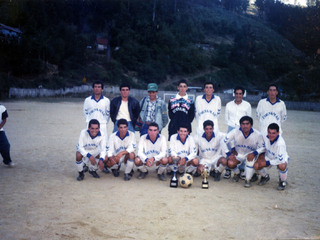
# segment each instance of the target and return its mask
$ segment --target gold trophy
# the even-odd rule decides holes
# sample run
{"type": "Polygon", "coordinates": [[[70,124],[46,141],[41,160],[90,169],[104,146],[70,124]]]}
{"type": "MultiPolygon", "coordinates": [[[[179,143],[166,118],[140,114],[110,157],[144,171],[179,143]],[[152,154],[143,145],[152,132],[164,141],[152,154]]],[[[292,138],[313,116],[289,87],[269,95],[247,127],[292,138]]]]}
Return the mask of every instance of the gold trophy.
{"type": "Polygon", "coordinates": [[[201,175],[203,179],[202,184],[202,189],[207,189],[209,188],[209,184],[207,179],[209,174],[208,175],[208,170],[206,167],[201,174],[201,175]]]}
{"type": "Polygon", "coordinates": [[[172,157],[173,164],[174,166],[173,173],[170,183],[170,187],[175,188],[179,187],[178,186],[177,171],[177,167],[178,161],[182,158],[178,157],[172,157]]]}

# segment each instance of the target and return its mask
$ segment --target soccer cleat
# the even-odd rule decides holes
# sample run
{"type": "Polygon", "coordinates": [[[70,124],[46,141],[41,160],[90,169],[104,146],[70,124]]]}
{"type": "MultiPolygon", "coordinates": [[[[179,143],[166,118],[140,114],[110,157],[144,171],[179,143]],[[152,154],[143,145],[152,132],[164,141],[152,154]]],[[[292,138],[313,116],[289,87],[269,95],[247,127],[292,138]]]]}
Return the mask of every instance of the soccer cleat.
{"type": "Polygon", "coordinates": [[[100,178],[100,176],[95,172],[97,171],[90,171],[89,169],[89,174],[90,174],[95,178],[100,178]]]}
{"type": "Polygon", "coordinates": [[[221,174],[222,173],[216,170],[213,177],[214,177],[214,181],[220,181],[221,174]]]}
{"type": "Polygon", "coordinates": [[[215,175],[215,171],[210,171],[209,175],[213,177],[213,179],[215,175]]]}
{"type": "Polygon", "coordinates": [[[238,174],[234,174],[233,178],[233,182],[238,182],[240,178],[240,173],[238,174]]]}
{"type": "Polygon", "coordinates": [[[264,177],[261,176],[261,178],[258,184],[258,185],[262,186],[266,184],[270,179],[270,177],[268,174],[264,177]]]}
{"type": "Polygon", "coordinates": [[[129,181],[131,178],[132,177],[128,174],[124,174],[124,179],[125,181],[129,181]]]}
{"type": "Polygon", "coordinates": [[[287,183],[288,182],[279,180],[279,184],[277,188],[279,191],[285,190],[287,183]]]}
{"type": "Polygon", "coordinates": [[[158,176],[159,180],[164,181],[166,181],[166,177],[164,173],[162,174],[158,174],[158,176]]]}
{"type": "Polygon", "coordinates": [[[245,180],[246,179],[245,175],[245,171],[243,169],[240,173],[240,179],[245,180]]]}
{"type": "Polygon", "coordinates": [[[196,171],[193,175],[193,177],[198,177],[202,175],[200,174],[196,171]]]}
{"type": "Polygon", "coordinates": [[[224,177],[225,179],[229,179],[231,176],[231,170],[227,169],[226,169],[224,177]]]}
{"type": "Polygon", "coordinates": [[[256,173],[254,173],[250,181],[252,182],[256,182],[258,179],[258,177],[256,173]]]}
{"type": "Polygon", "coordinates": [[[129,172],[130,177],[132,177],[134,173],[134,170],[131,170],[130,174],[129,172]]]}
{"type": "Polygon", "coordinates": [[[9,168],[11,168],[15,166],[15,165],[12,161],[8,163],[3,164],[9,168]]]}
{"type": "Polygon", "coordinates": [[[83,172],[88,172],[89,168],[88,170],[88,165],[87,167],[85,163],[83,167],[83,172]]]}
{"type": "Polygon", "coordinates": [[[147,176],[148,172],[149,171],[145,172],[140,172],[139,176],[138,174],[138,179],[143,179],[147,176]]]}
{"type": "Polygon", "coordinates": [[[84,178],[84,173],[82,170],[80,173],[79,171],[79,176],[77,178],[78,181],[82,181],[84,178]]]}
{"type": "Polygon", "coordinates": [[[107,174],[111,172],[110,171],[109,169],[105,167],[103,170],[103,172],[107,174]]]}
{"type": "Polygon", "coordinates": [[[112,174],[113,172],[114,177],[118,177],[120,173],[120,166],[116,169],[112,169],[112,174]]]}
{"type": "Polygon", "coordinates": [[[245,180],[245,182],[244,187],[249,188],[252,186],[252,185],[250,181],[251,180],[245,180]]]}

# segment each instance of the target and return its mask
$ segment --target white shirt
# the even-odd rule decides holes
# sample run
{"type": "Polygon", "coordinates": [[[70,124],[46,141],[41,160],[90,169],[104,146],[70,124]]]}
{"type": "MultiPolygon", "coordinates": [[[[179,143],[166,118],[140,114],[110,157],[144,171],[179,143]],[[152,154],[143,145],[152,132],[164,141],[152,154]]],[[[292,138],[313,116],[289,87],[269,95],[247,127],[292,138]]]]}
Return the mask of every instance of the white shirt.
{"type": "Polygon", "coordinates": [[[186,143],[182,143],[182,142],[177,132],[176,134],[174,134],[170,137],[169,150],[169,155],[172,156],[178,156],[182,158],[186,158],[187,161],[194,159],[197,155],[197,149],[193,138],[189,135],[186,137],[185,142],[186,143]]]}
{"type": "Polygon", "coordinates": [[[275,139],[275,140],[272,144],[270,141],[268,137],[264,137],[266,151],[265,154],[265,159],[270,162],[270,165],[278,165],[282,163],[288,162],[289,157],[286,150],[286,145],[284,140],[279,134],[279,137],[275,139]]]}
{"type": "Polygon", "coordinates": [[[242,100],[243,101],[239,104],[236,104],[234,100],[227,103],[225,111],[225,118],[227,125],[233,128],[239,127],[240,125],[239,120],[244,116],[250,116],[251,118],[251,112],[252,112],[250,103],[246,101],[242,100]]]}
{"type": "Polygon", "coordinates": [[[93,119],[97,119],[98,120],[100,124],[106,124],[109,122],[110,114],[110,101],[108,98],[101,95],[101,97],[97,102],[94,97],[94,96],[87,97],[84,102],[83,111],[83,113],[85,117],[87,123],[89,123],[89,121],[93,119]]]}
{"type": "Polygon", "coordinates": [[[216,132],[218,133],[213,133],[213,134],[210,140],[207,140],[205,134],[200,138],[198,143],[199,151],[199,155],[200,159],[211,159],[213,160],[217,158],[222,156],[221,140],[222,141],[226,135],[221,132],[216,132]]]}
{"type": "Polygon", "coordinates": [[[165,157],[166,157],[167,151],[167,144],[166,139],[163,135],[159,134],[158,135],[155,141],[156,142],[152,142],[148,134],[145,134],[140,138],[138,148],[138,156],[142,161],[146,161],[149,158],[154,157],[156,162],[157,161],[158,161],[165,157]]]}
{"type": "Polygon", "coordinates": [[[219,96],[213,95],[210,101],[206,101],[205,94],[201,96],[198,96],[196,99],[195,113],[197,121],[197,133],[200,138],[204,132],[203,127],[203,123],[205,120],[209,120],[213,121],[214,125],[215,132],[219,132],[218,119],[221,113],[221,100],[219,96]]]}
{"type": "Polygon", "coordinates": [[[127,131],[127,133],[123,139],[120,138],[119,131],[115,132],[110,136],[107,148],[107,153],[109,158],[110,157],[114,156],[123,151],[127,151],[129,153],[134,152],[136,148],[136,140],[135,135],[133,132],[129,131],[127,131]]]}
{"type": "Polygon", "coordinates": [[[260,130],[263,135],[267,135],[267,129],[270,123],[277,123],[279,126],[280,130],[280,134],[282,133],[281,124],[281,123],[285,121],[287,117],[287,113],[285,104],[282,100],[278,99],[273,105],[269,100],[269,98],[264,98],[266,99],[261,99],[258,104],[256,111],[256,115],[259,120],[259,122],[260,130]]]}
{"type": "Polygon", "coordinates": [[[83,129],[80,134],[79,141],[77,147],[77,151],[79,151],[80,152],[82,156],[90,157],[90,155],[94,156],[95,158],[99,153],[101,158],[105,159],[104,158],[106,154],[106,138],[102,136],[100,130],[98,133],[96,137],[92,138],[88,129],[83,129]]]}
{"type": "MultiPolygon", "coordinates": [[[[5,106],[4,106],[0,104],[0,125],[3,121],[3,118],[2,120],[3,115],[6,111],[6,110],[5,106]]],[[[0,131],[4,131],[3,127],[2,129],[1,127],[0,131]]],[[[6,116],[5,118],[7,118],[6,116]]]]}
{"type": "Polygon", "coordinates": [[[126,119],[127,121],[131,121],[130,115],[128,107],[128,101],[123,101],[122,99],[121,103],[118,113],[117,117],[116,115],[116,120],[122,119],[126,119]]]}

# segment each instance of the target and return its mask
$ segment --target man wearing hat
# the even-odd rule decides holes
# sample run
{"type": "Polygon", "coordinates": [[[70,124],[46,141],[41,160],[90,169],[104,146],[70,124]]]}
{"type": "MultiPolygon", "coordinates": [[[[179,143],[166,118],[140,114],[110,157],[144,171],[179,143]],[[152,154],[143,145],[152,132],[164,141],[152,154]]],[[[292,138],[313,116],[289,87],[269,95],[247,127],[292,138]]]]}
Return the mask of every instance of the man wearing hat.
{"type": "Polygon", "coordinates": [[[140,134],[141,136],[147,133],[148,128],[150,123],[155,122],[158,124],[159,128],[159,132],[167,125],[168,121],[167,110],[165,102],[157,95],[158,93],[158,87],[156,83],[149,83],[147,89],[148,93],[148,97],[144,97],[140,102],[140,106],[141,110],[136,126],[140,129],[140,134]]]}

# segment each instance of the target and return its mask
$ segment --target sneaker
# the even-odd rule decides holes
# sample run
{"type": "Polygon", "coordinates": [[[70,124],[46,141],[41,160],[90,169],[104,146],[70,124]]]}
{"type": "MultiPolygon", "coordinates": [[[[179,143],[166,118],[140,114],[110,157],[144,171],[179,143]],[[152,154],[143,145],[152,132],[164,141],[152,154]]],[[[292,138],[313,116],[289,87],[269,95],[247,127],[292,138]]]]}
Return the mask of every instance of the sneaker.
{"type": "Polygon", "coordinates": [[[268,174],[264,177],[261,176],[261,178],[258,184],[258,185],[262,186],[266,184],[270,179],[270,177],[268,174]]]}
{"type": "Polygon", "coordinates": [[[252,185],[250,181],[251,180],[245,180],[245,182],[244,187],[249,188],[252,186],[252,185]]]}
{"type": "Polygon", "coordinates": [[[209,175],[213,177],[214,179],[215,175],[215,171],[210,171],[209,175]]]}
{"type": "Polygon", "coordinates": [[[88,172],[89,170],[88,166],[85,164],[83,166],[83,172],[88,172]]]}
{"type": "Polygon", "coordinates": [[[79,171],[79,176],[77,178],[78,181],[82,181],[84,178],[84,173],[82,170],[80,173],[79,171]]]}
{"type": "Polygon", "coordinates": [[[12,161],[7,164],[3,164],[6,166],[10,168],[14,167],[15,165],[12,161]]]}
{"type": "Polygon", "coordinates": [[[124,179],[125,181],[129,181],[131,178],[132,177],[128,174],[124,174],[124,179]]]}
{"type": "Polygon", "coordinates": [[[105,167],[103,170],[103,172],[107,174],[111,172],[110,171],[109,169],[105,167]]]}
{"type": "Polygon", "coordinates": [[[130,177],[132,177],[134,173],[134,170],[131,170],[130,174],[129,172],[130,177]]]}
{"type": "Polygon", "coordinates": [[[227,169],[226,169],[224,177],[225,179],[229,179],[231,176],[231,170],[227,169]]]}
{"type": "Polygon", "coordinates": [[[233,182],[238,182],[240,178],[240,173],[238,174],[234,174],[233,178],[233,182]]]}
{"type": "Polygon", "coordinates": [[[250,181],[252,182],[256,182],[258,179],[258,175],[255,173],[254,173],[250,181]]]}
{"type": "Polygon", "coordinates": [[[220,181],[221,174],[222,173],[216,170],[214,174],[214,181],[220,181]]]}
{"type": "Polygon", "coordinates": [[[149,171],[145,172],[140,172],[139,176],[138,174],[138,179],[143,179],[147,176],[148,172],[149,171]]]}
{"type": "Polygon", "coordinates": [[[196,171],[193,175],[193,177],[198,177],[202,175],[200,174],[196,171]]]}
{"type": "Polygon", "coordinates": [[[287,183],[288,182],[279,180],[279,184],[277,188],[279,191],[285,190],[287,183]]]}
{"type": "Polygon", "coordinates": [[[118,177],[120,173],[120,167],[119,165],[118,169],[112,169],[112,174],[113,172],[114,177],[118,177]]]}
{"type": "Polygon", "coordinates": [[[90,174],[95,178],[100,178],[100,176],[95,172],[97,171],[90,171],[89,169],[89,174],[90,174]]]}
{"type": "Polygon", "coordinates": [[[245,180],[246,179],[245,172],[243,169],[240,173],[240,179],[245,180]]]}
{"type": "Polygon", "coordinates": [[[167,179],[164,173],[162,174],[158,174],[158,176],[159,180],[164,181],[168,180],[167,179]]]}

